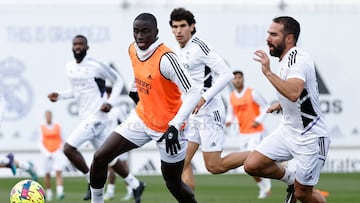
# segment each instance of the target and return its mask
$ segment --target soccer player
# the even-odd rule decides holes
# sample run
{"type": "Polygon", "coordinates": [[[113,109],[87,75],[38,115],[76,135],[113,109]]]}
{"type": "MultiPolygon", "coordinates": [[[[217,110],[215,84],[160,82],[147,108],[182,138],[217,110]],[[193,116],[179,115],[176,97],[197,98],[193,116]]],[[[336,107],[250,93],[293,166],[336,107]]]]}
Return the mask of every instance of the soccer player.
{"type": "Polygon", "coordinates": [[[31,176],[32,180],[38,181],[37,180],[38,178],[36,170],[34,166],[33,162],[29,161],[22,161],[15,159],[14,155],[13,153],[9,153],[4,157],[0,158],[0,168],[10,168],[10,169],[14,176],[15,174],[16,176],[17,169],[21,169],[25,171],[31,176]]]}
{"type": "MultiPolygon", "coordinates": [[[[261,141],[265,135],[265,129],[263,123],[266,116],[266,111],[269,106],[267,102],[263,96],[257,91],[250,87],[244,86],[244,76],[242,71],[237,70],[233,72],[234,77],[232,82],[234,89],[231,93],[227,107],[227,116],[225,126],[229,127],[234,119],[235,118],[238,120],[240,134],[239,139],[239,145],[241,151],[249,150],[253,150],[261,141]]],[[[257,184],[259,188],[259,193],[258,198],[263,199],[270,195],[271,191],[271,183],[270,179],[258,177],[253,177],[257,184]]]]}
{"type": "Polygon", "coordinates": [[[281,16],[273,19],[268,31],[267,44],[269,48],[270,55],[279,58],[279,74],[275,74],[270,67],[269,57],[264,50],[256,50],[254,60],[260,63],[262,71],[264,75],[278,92],[278,96],[279,102],[272,105],[268,110],[269,113],[276,111],[282,111],[282,119],[277,129],[263,140],[249,156],[246,161],[244,167],[247,173],[254,176],[266,177],[281,180],[288,184],[288,194],[285,202],[295,202],[299,200],[304,203],[326,202],[325,198],[318,192],[313,189],[319,179],[320,171],[323,166],[326,159],[330,140],[327,133],[327,125],[320,108],[318,89],[314,63],[309,54],[296,46],[297,41],[300,33],[300,25],[298,21],[291,17],[287,16],[281,16]],[[293,158],[297,167],[295,173],[277,163],[278,162],[286,161],[293,158]]]}
{"type": "Polygon", "coordinates": [[[45,193],[47,202],[52,200],[51,176],[51,172],[55,170],[56,194],[56,199],[61,201],[64,197],[64,193],[63,178],[62,173],[64,166],[64,154],[62,153],[63,147],[63,139],[61,135],[61,128],[60,124],[53,122],[52,116],[52,112],[48,109],[45,113],[45,123],[41,124],[40,128],[41,134],[41,138],[39,143],[40,151],[42,155],[44,164],[45,178],[44,176],[45,188],[46,192],[45,193]]]}
{"type": "MultiPolygon", "coordinates": [[[[192,80],[187,72],[178,61],[176,56],[158,37],[157,21],[154,15],[147,13],[141,13],[133,20],[133,36],[136,41],[129,46],[129,54],[132,64],[135,86],[132,87],[130,95],[137,104],[135,108],[123,123],[115,129],[100,148],[96,152],[91,167],[91,181],[92,203],[103,203],[103,192],[107,174],[107,165],[111,160],[119,155],[135,148],[138,148],[151,141],[154,140],[159,150],[161,162],[161,169],[164,180],[168,189],[178,202],[195,203],[195,195],[187,185],[182,182],[181,175],[184,163],[186,146],[187,143],[183,134],[183,124],[195,107],[200,98],[200,89],[194,85],[192,80]],[[181,91],[185,94],[183,101],[181,98],[181,91]]],[[[142,199],[138,198],[134,203],[140,203],[142,199]]],[[[134,194],[143,192],[141,191],[134,191],[134,194]]]]}
{"type": "MultiPolygon", "coordinates": [[[[116,97],[120,95],[120,92],[124,83],[118,73],[112,69],[109,65],[105,64],[87,56],[87,51],[89,48],[87,38],[82,35],[76,35],[72,41],[72,49],[75,60],[66,64],[66,72],[71,84],[71,89],[60,92],[53,92],[48,95],[50,101],[55,102],[59,100],[66,99],[76,98],[78,103],[79,111],[79,115],[81,119],[80,123],[67,139],[64,148],[64,153],[73,165],[84,174],[90,183],[90,177],[89,168],[85,160],[77,148],[89,140],[97,150],[107,137],[105,129],[108,122],[107,113],[111,110],[112,106],[116,100],[116,97]],[[105,84],[106,78],[113,83],[113,93],[108,99],[105,93],[105,84]]],[[[135,190],[144,185],[139,180],[118,162],[115,158],[109,165],[135,190]]],[[[83,199],[88,201],[91,197],[90,184],[88,190],[83,199]]]]}
{"type": "Polygon", "coordinates": [[[238,167],[242,165],[249,152],[233,152],[221,158],[221,153],[223,149],[225,136],[224,132],[225,112],[224,104],[219,94],[232,79],[233,75],[229,68],[224,61],[211,46],[196,35],[195,18],[191,12],[183,8],[175,8],[171,13],[169,22],[173,33],[179,45],[176,51],[180,61],[188,71],[194,81],[194,85],[201,88],[201,97],[194,111],[194,114],[190,115],[186,128],[185,134],[188,140],[188,144],[182,177],[184,182],[190,186],[194,191],[195,185],[195,181],[191,165],[191,161],[200,144],[207,170],[213,174],[219,174],[238,167]]]}

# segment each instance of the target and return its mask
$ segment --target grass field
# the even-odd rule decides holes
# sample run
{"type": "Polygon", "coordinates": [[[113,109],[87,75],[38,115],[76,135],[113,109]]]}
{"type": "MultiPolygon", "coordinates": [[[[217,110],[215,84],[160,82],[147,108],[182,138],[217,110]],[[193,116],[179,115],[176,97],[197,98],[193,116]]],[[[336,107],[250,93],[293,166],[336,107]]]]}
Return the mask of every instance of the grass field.
{"type": "MultiPolygon", "coordinates": [[[[225,174],[221,175],[196,175],[196,181],[197,185],[196,192],[198,203],[279,203],[283,202],[286,194],[286,186],[281,181],[272,181],[273,186],[272,191],[272,195],[268,198],[264,200],[258,200],[257,197],[258,190],[252,178],[246,175],[232,174],[225,174]]],[[[360,203],[360,173],[351,173],[349,174],[322,174],[320,181],[317,188],[324,190],[329,191],[330,195],[327,199],[328,203],[360,203]]],[[[140,176],[139,178],[145,182],[147,186],[143,195],[143,203],[174,203],[176,202],[169,193],[163,183],[162,177],[158,176],[140,176]]],[[[53,203],[66,203],[87,202],[82,200],[86,187],[85,179],[80,177],[69,177],[64,179],[65,195],[65,199],[61,201],[52,200],[53,203]]],[[[0,181],[0,203],[5,203],[9,202],[9,192],[12,186],[23,178],[2,178],[0,181]]],[[[108,202],[120,202],[120,197],[124,196],[125,190],[123,182],[117,178],[116,199],[108,202]]],[[[43,185],[43,179],[39,178],[39,182],[43,185]]]]}

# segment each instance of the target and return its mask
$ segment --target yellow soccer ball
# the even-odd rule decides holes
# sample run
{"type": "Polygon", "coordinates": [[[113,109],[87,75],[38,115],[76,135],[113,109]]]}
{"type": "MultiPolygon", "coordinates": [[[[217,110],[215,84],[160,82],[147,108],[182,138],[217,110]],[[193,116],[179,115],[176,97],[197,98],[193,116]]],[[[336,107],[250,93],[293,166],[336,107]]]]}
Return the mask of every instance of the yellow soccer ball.
{"type": "Polygon", "coordinates": [[[45,192],[42,186],[37,182],[33,180],[23,180],[14,185],[10,192],[10,203],[45,203],[45,192]]]}

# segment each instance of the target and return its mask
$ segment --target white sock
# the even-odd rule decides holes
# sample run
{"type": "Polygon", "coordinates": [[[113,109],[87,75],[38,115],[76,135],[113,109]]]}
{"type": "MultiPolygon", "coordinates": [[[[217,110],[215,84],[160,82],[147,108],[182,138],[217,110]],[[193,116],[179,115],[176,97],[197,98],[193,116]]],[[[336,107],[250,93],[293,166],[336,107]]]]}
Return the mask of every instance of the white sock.
{"type": "Polygon", "coordinates": [[[271,180],[268,178],[261,178],[261,186],[264,191],[269,192],[271,189],[271,180]]]}
{"type": "Polygon", "coordinates": [[[114,195],[115,191],[115,184],[108,184],[106,190],[106,194],[114,195]]]}
{"type": "Polygon", "coordinates": [[[262,180],[258,182],[257,181],[257,185],[260,190],[264,189],[263,188],[262,184],[262,180]]]}
{"type": "Polygon", "coordinates": [[[286,168],[285,169],[285,173],[284,175],[280,180],[288,184],[289,185],[293,185],[295,181],[295,173],[286,168]]]}
{"type": "Polygon", "coordinates": [[[90,187],[91,191],[91,203],[104,203],[104,189],[105,188],[97,189],[90,187]]]}
{"type": "Polygon", "coordinates": [[[64,191],[64,189],[63,185],[57,185],[56,187],[56,191],[58,196],[63,195],[64,191]]]}
{"type": "Polygon", "coordinates": [[[52,190],[49,188],[47,189],[46,190],[45,196],[47,201],[51,201],[52,199],[52,190]]]}
{"type": "Polygon", "coordinates": [[[30,164],[29,163],[25,161],[26,162],[22,161],[18,161],[19,167],[21,169],[25,170],[29,170],[30,168],[30,164]]]}
{"type": "Polygon", "coordinates": [[[140,184],[139,181],[133,174],[129,173],[129,175],[125,178],[124,179],[125,181],[131,188],[136,189],[139,185],[140,184]]]}

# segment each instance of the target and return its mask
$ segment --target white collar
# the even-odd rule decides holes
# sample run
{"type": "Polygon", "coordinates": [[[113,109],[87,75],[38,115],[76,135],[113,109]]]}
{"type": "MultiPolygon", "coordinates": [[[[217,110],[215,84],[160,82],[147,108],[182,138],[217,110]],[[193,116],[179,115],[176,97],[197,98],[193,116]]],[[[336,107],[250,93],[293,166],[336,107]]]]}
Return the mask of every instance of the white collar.
{"type": "Polygon", "coordinates": [[[137,55],[141,61],[145,60],[151,56],[159,45],[162,44],[162,40],[161,42],[158,38],[154,43],[149,46],[148,49],[144,50],[142,50],[138,47],[136,43],[135,42],[136,53],[137,51],[137,55]]]}

